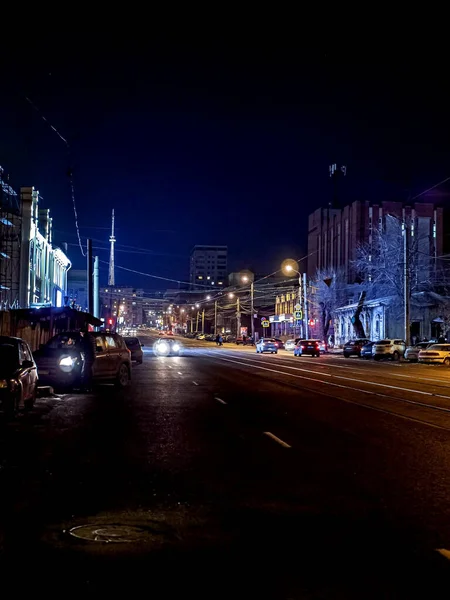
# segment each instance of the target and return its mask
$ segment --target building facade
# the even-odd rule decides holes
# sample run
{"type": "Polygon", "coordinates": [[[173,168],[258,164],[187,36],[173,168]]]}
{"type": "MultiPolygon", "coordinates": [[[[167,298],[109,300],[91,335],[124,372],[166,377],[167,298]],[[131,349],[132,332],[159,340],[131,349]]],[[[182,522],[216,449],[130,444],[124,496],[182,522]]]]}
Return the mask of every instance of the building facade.
{"type": "Polygon", "coordinates": [[[226,286],[228,269],[227,258],[228,250],[227,246],[199,245],[195,245],[191,253],[190,262],[190,281],[191,289],[216,289],[221,286],[226,286]]]}
{"type": "Polygon", "coordinates": [[[144,323],[144,310],[146,302],[144,295],[144,290],[131,287],[113,286],[109,286],[100,289],[100,294],[101,316],[104,319],[107,326],[134,328],[144,323]]]}
{"type": "Polygon", "coordinates": [[[71,262],[63,249],[53,245],[52,234],[52,220],[49,209],[39,209],[39,192],[33,187],[21,187],[21,193],[22,215],[20,265],[19,301],[22,308],[37,306],[49,306],[62,307],[68,303],[67,288],[67,275],[71,266],[71,262]]]}
{"type": "Polygon", "coordinates": [[[21,237],[21,229],[22,223],[20,199],[16,191],[9,185],[7,176],[1,166],[0,169],[0,310],[7,310],[19,307],[20,263],[21,237]]]}
{"type": "Polygon", "coordinates": [[[68,290],[69,304],[71,307],[84,312],[88,312],[88,299],[87,276],[87,269],[82,270],[71,269],[68,274],[68,290]]]}
{"type": "Polygon", "coordinates": [[[372,242],[374,228],[386,228],[386,216],[390,215],[402,220],[406,220],[410,225],[410,236],[420,236],[422,245],[421,252],[425,255],[436,258],[442,255],[444,247],[444,217],[443,208],[430,203],[416,203],[388,202],[374,203],[357,201],[341,209],[333,208],[318,209],[309,216],[308,229],[308,261],[307,272],[310,279],[315,277],[317,270],[331,271],[343,269],[347,283],[354,283],[359,277],[353,264],[357,256],[358,245],[372,242]]]}

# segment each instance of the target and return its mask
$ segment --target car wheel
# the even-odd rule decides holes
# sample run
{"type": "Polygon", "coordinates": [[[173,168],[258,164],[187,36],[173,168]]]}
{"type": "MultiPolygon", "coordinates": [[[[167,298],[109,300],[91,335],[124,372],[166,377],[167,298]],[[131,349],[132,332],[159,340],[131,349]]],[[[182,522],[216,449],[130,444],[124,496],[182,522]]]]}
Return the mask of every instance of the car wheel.
{"type": "Polygon", "coordinates": [[[349,358],[350,356],[350,354],[346,353],[344,353],[344,358],[349,358]]]}
{"type": "Polygon", "coordinates": [[[25,401],[24,402],[24,408],[27,410],[31,410],[33,407],[35,403],[37,395],[37,384],[36,382],[31,398],[30,398],[25,401]]]}
{"type": "Polygon", "coordinates": [[[127,366],[124,362],[120,366],[117,376],[116,381],[116,386],[119,388],[123,388],[127,386],[129,379],[129,371],[127,366]]]}
{"type": "Polygon", "coordinates": [[[446,357],[443,362],[444,365],[448,367],[449,365],[450,367],[450,358],[448,357],[446,357]]]}
{"type": "Polygon", "coordinates": [[[392,356],[392,360],[394,361],[398,361],[400,358],[400,354],[396,351],[395,351],[392,356]]]}
{"type": "Polygon", "coordinates": [[[279,353],[277,352],[279,351],[275,351],[275,354],[279,353]]]}

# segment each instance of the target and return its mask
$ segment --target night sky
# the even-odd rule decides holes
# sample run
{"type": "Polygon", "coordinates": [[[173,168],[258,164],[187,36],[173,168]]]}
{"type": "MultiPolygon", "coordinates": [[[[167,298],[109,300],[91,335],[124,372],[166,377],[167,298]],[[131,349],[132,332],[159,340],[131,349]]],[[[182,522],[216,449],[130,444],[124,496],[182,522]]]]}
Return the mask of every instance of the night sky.
{"type": "MultiPolygon", "coordinates": [[[[284,257],[299,257],[306,252],[307,215],[314,209],[327,204],[333,197],[327,168],[330,163],[346,164],[348,171],[339,193],[342,204],[355,200],[406,200],[450,175],[450,114],[442,63],[421,53],[354,53],[273,42],[196,44],[174,39],[151,43],[116,42],[112,51],[99,41],[81,43],[71,38],[64,43],[42,43],[31,54],[12,56],[3,75],[8,81],[0,97],[0,163],[10,175],[12,186],[35,185],[54,216],[55,239],[70,242],[70,256],[76,269],[85,267],[77,242],[67,170],[72,165],[82,239],[91,236],[101,259],[107,261],[111,208],[115,208],[117,220],[116,264],[168,278],[187,280],[190,248],[195,244],[228,244],[230,270],[253,267],[259,274],[276,270],[284,257]],[[42,118],[42,114],[69,140],[71,153],[42,118]],[[39,109],[39,113],[25,99],[26,95],[39,109]]],[[[116,270],[116,281],[152,289],[175,285],[116,270]]],[[[436,189],[436,197],[446,202],[445,187],[436,189]]],[[[102,280],[106,283],[107,267],[102,263],[102,280]]]]}

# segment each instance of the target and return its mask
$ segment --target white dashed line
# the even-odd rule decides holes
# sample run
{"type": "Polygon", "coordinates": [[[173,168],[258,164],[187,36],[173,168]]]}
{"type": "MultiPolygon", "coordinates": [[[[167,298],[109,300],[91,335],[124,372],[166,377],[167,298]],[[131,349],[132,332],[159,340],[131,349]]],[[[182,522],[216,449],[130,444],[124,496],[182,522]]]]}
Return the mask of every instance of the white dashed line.
{"type": "Polygon", "coordinates": [[[214,399],[222,404],[226,405],[227,404],[226,401],[225,401],[222,399],[218,397],[214,397],[216,398],[214,399]]]}
{"type": "Polygon", "coordinates": [[[182,375],[182,372],[178,372],[179,375],[182,375]]]}
{"type": "Polygon", "coordinates": [[[264,436],[265,435],[269,437],[282,446],[286,448],[291,448],[291,446],[276,436],[270,432],[264,432],[264,436]]]}
{"type": "Polygon", "coordinates": [[[173,367],[169,365],[169,368],[172,369],[173,369],[173,367]]]}
{"type": "Polygon", "coordinates": [[[193,381],[192,382],[195,386],[199,386],[199,384],[197,382],[193,381]]]}

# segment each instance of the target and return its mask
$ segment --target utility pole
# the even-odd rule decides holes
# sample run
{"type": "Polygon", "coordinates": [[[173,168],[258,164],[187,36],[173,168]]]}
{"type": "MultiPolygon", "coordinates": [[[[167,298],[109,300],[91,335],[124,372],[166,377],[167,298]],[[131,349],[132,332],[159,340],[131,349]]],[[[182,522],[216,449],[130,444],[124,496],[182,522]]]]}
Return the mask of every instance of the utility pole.
{"type": "Polygon", "coordinates": [[[404,266],[404,336],[407,347],[410,341],[410,292],[409,269],[409,238],[408,234],[409,232],[405,219],[402,224],[403,236],[403,246],[404,254],[403,258],[404,266]]]}
{"type": "Polygon", "coordinates": [[[214,325],[214,334],[217,335],[217,302],[217,298],[215,301],[215,308],[214,325]]]}
{"type": "Polygon", "coordinates": [[[196,333],[198,333],[199,316],[199,312],[197,309],[196,324],[196,333]]]}
{"type": "Polygon", "coordinates": [[[251,334],[253,342],[254,344],[255,342],[254,319],[254,283],[252,280],[251,285],[251,334]]]}
{"type": "Polygon", "coordinates": [[[307,282],[306,278],[307,276],[305,271],[303,274],[303,292],[304,306],[304,310],[303,314],[305,327],[305,339],[308,339],[309,334],[308,327],[308,314],[307,293],[307,282]]]}
{"type": "Polygon", "coordinates": [[[93,258],[92,254],[93,248],[92,243],[92,239],[87,239],[87,280],[88,302],[88,312],[92,315],[94,310],[93,297],[93,258]]]}
{"type": "Polygon", "coordinates": [[[205,313],[205,309],[203,309],[202,312],[202,334],[204,334],[204,327],[205,313]]]}
{"type": "Polygon", "coordinates": [[[239,295],[237,298],[237,310],[236,314],[237,320],[237,337],[239,337],[240,336],[241,324],[240,302],[239,295]]]}
{"type": "Polygon", "coordinates": [[[94,266],[93,289],[93,295],[94,297],[93,301],[94,311],[94,315],[96,318],[100,318],[99,293],[99,257],[95,255],[94,260],[94,266]]]}
{"type": "Polygon", "coordinates": [[[114,233],[114,224],[115,220],[114,209],[112,209],[112,226],[110,240],[110,258],[109,267],[108,286],[115,286],[115,273],[114,252],[114,246],[116,239],[114,233]]]}

